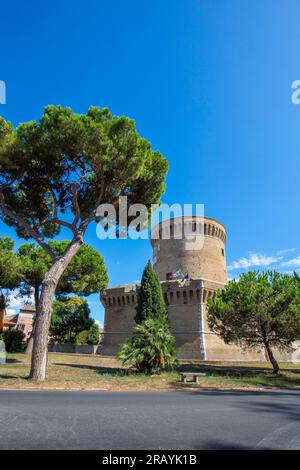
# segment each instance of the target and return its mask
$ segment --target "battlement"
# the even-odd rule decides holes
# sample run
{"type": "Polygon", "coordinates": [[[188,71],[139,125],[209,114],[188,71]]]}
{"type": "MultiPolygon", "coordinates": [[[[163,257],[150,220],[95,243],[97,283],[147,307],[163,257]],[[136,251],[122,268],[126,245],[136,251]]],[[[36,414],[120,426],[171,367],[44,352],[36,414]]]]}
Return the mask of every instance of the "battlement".
{"type": "Polygon", "coordinates": [[[133,284],[124,285],[120,286],[110,287],[105,290],[101,296],[101,302],[105,308],[122,306],[129,305],[134,305],[137,300],[137,292],[136,288],[133,284]]]}
{"type": "MultiPolygon", "coordinates": [[[[203,303],[206,303],[208,298],[214,296],[217,290],[223,287],[225,283],[221,283],[209,280],[201,279],[192,279],[182,284],[179,280],[165,281],[161,282],[162,289],[165,301],[167,305],[203,303]]],[[[139,285],[135,286],[132,284],[119,286],[108,288],[101,297],[102,304],[106,308],[117,308],[128,305],[136,305],[139,285]]]]}
{"type": "Polygon", "coordinates": [[[208,298],[215,296],[216,292],[220,289],[224,287],[224,283],[201,279],[192,279],[186,282],[182,286],[179,281],[167,281],[161,282],[164,298],[167,305],[178,305],[199,304],[206,303],[208,298]]]}
{"type": "Polygon", "coordinates": [[[109,287],[104,291],[106,295],[116,295],[118,294],[134,292],[136,288],[136,286],[132,284],[124,284],[126,285],[121,285],[117,286],[109,287]]]}
{"type": "Polygon", "coordinates": [[[212,237],[220,239],[225,245],[226,241],[226,230],[225,226],[216,220],[208,217],[190,216],[186,216],[182,217],[175,217],[165,221],[161,222],[154,227],[151,232],[151,242],[153,246],[157,240],[166,239],[176,239],[183,238],[187,235],[203,235],[206,237],[212,237]]]}

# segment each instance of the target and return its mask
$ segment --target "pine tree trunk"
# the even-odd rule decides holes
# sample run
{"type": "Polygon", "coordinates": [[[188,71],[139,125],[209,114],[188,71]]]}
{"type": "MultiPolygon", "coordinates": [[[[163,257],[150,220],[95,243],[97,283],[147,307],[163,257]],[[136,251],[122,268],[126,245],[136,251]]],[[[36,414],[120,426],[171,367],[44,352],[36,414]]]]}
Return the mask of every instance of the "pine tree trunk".
{"type": "MultiPolygon", "coordinates": [[[[35,331],[36,319],[35,319],[29,339],[27,345],[26,350],[26,354],[32,354],[33,349],[34,335],[35,331]]],[[[35,306],[36,316],[37,318],[37,314],[39,302],[39,286],[35,286],[34,291],[35,306]]]]}
{"type": "Polygon", "coordinates": [[[268,342],[269,341],[265,341],[265,346],[267,353],[269,359],[272,365],[273,369],[273,373],[276,374],[277,374],[279,370],[279,366],[277,360],[276,360],[268,342]]]}
{"type": "Polygon", "coordinates": [[[31,362],[31,369],[29,378],[33,380],[41,381],[45,379],[47,374],[48,339],[51,320],[53,297],[60,278],[72,259],[77,253],[83,243],[82,236],[77,236],[71,243],[65,253],[54,261],[50,269],[43,280],[37,313],[35,325],[34,341],[31,362]]]}

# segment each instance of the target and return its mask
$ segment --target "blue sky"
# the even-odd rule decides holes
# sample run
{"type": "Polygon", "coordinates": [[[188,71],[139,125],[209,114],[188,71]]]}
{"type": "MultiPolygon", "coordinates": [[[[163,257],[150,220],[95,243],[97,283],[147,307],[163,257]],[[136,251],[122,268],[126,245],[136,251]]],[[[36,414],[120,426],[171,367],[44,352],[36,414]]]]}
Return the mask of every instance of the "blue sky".
{"type": "MultiPolygon", "coordinates": [[[[230,278],[247,269],[272,267],[285,271],[300,267],[299,244],[300,107],[291,103],[291,83],[300,77],[299,49],[300,45],[299,1],[263,0],[240,1],[166,0],[56,1],[29,1],[2,2],[0,35],[1,43],[0,78],[7,85],[7,105],[0,105],[0,114],[16,125],[20,122],[39,118],[46,104],[70,105],[76,112],[85,112],[90,105],[108,106],[115,115],[127,115],[135,119],[139,132],[167,157],[170,165],[164,203],[204,203],[206,215],[219,219],[226,225],[228,234],[227,255],[230,278]]],[[[104,254],[112,285],[128,283],[140,278],[143,267],[152,254],[148,240],[98,241],[92,225],[85,240],[104,254]]],[[[103,310],[96,295],[89,298],[94,317],[103,322],[103,310]]],[[[0,234],[15,236],[13,231],[1,224],[0,234]]]]}

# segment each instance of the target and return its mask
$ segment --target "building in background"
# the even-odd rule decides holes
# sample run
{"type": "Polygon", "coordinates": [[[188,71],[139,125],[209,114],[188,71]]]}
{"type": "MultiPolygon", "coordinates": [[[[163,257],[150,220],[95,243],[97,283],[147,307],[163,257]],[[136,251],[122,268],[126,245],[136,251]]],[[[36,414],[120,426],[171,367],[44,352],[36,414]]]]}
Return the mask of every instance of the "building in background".
{"type": "Polygon", "coordinates": [[[8,331],[14,329],[22,331],[28,339],[31,333],[33,324],[33,320],[35,313],[35,308],[32,306],[23,306],[18,314],[15,314],[7,316],[6,314],[6,310],[4,309],[0,311],[0,332],[8,331]]]}

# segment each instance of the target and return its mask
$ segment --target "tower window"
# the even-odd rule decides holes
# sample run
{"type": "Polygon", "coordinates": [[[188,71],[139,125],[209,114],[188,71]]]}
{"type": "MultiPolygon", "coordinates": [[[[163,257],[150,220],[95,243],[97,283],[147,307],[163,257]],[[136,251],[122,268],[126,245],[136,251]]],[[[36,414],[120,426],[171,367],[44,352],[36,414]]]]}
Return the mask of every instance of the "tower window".
{"type": "Polygon", "coordinates": [[[221,250],[221,251],[223,257],[225,253],[223,247],[221,250]]]}

